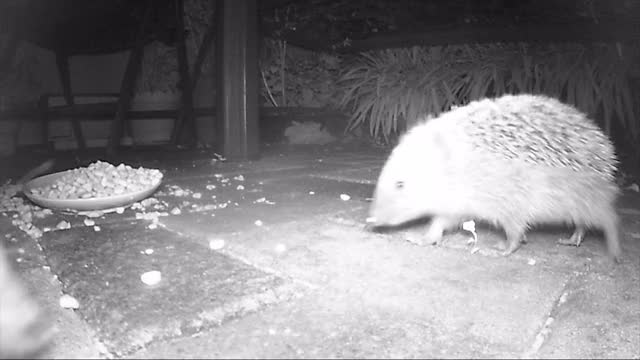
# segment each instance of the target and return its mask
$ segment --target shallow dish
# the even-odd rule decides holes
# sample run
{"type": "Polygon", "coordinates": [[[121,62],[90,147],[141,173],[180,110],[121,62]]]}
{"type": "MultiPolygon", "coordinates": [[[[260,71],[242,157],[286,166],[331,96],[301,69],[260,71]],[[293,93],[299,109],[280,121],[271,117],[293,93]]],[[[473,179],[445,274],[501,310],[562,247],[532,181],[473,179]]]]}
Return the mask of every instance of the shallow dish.
{"type": "Polygon", "coordinates": [[[162,178],[155,184],[145,189],[134,192],[106,197],[79,199],[52,199],[37,195],[32,193],[32,189],[46,186],[56,182],[57,179],[65,175],[67,171],[64,171],[43,176],[33,179],[25,184],[23,188],[23,192],[27,198],[41,207],[57,209],[75,210],[80,211],[102,210],[126,206],[146,198],[155,192],[162,182],[162,178]]]}

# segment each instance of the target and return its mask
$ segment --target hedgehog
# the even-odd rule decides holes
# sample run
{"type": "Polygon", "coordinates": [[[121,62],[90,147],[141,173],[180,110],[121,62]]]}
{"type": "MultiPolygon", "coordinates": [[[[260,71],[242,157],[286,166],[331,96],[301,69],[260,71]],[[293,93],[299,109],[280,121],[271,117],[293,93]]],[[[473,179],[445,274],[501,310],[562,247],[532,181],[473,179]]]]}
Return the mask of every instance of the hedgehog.
{"type": "Polygon", "coordinates": [[[619,243],[619,221],[614,204],[620,191],[615,181],[618,162],[612,142],[593,121],[576,108],[544,95],[521,94],[482,99],[443,113],[438,117],[421,119],[402,136],[381,170],[375,189],[367,221],[370,229],[393,227],[423,218],[432,218],[420,244],[440,244],[444,232],[469,219],[484,221],[504,230],[507,239],[501,245],[505,257],[517,250],[531,226],[545,224],[565,224],[575,229],[569,239],[560,240],[560,244],[580,246],[588,229],[602,230],[613,261],[619,262],[621,251],[619,243]]]}

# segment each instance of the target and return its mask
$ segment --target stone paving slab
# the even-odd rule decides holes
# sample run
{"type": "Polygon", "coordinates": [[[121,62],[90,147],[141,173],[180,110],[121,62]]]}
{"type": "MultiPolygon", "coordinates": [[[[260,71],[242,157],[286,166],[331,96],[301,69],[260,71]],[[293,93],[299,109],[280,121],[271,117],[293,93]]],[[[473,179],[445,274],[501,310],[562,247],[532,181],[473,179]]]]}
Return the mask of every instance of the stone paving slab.
{"type": "MultiPolygon", "coordinates": [[[[169,228],[180,233],[207,238],[218,234],[239,231],[243,233],[250,229],[258,226],[254,223],[259,220],[262,227],[267,228],[276,224],[291,221],[312,217],[319,214],[330,214],[362,206],[371,193],[371,186],[359,184],[320,179],[302,177],[287,181],[271,180],[265,180],[262,185],[256,186],[259,191],[248,193],[244,190],[239,192],[231,188],[228,192],[215,190],[217,204],[229,204],[225,208],[200,211],[184,211],[179,215],[160,218],[160,222],[169,228]],[[340,194],[347,194],[352,198],[347,201],[341,199],[340,194]],[[265,202],[257,203],[259,198],[266,198],[271,204],[265,202]]],[[[206,195],[199,199],[190,199],[189,202],[198,204],[197,209],[205,208],[212,201],[206,195]]],[[[246,189],[254,189],[250,179],[245,182],[246,189]]]]}
{"type": "Polygon", "coordinates": [[[93,328],[108,351],[118,355],[124,354],[154,341],[199,331],[204,327],[218,324],[229,317],[256,310],[266,304],[278,302],[289,296],[286,283],[279,277],[268,274],[193,243],[184,241],[174,234],[163,229],[149,230],[139,223],[104,226],[98,234],[87,228],[73,228],[68,230],[46,233],[41,242],[44,248],[52,270],[61,280],[64,292],[79,300],[81,317],[93,328]],[[162,272],[162,280],[157,286],[148,286],[141,282],[140,275],[152,269],[162,272]],[[146,249],[154,249],[152,254],[145,254],[146,249]]]}
{"type": "Polygon", "coordinates": [[[293,277],[315,285],[317,291],[294,303],[282,304],[257,316],[246,317],[195,339],[181,339],[168,344],[154,344],[135,356],[170,356],[179,348],[202,348],[190,352],[198,357],[434,357],[502,357],[519,355],[530,346],[572,273],[548,267],[530,266],[516,258],[491,258],[447,248],[420,248],[407,243],[391,241],[382,236],[373,236],[354,227],[326,222],[301,222],[297,231],[290,222],[270,235],[288,234],[279,238],[243,236],[231,239],[225,251],[246,256],[259,267],[273,268],[293,277]],[[283,243],[286,250],[280,253],[273,251],[274,244],[283,243]],[[250,345],[240,347],[242,340],[250,345]]]}
{"type": "MultiPolygon", "coordinates": [[[[607,258],[604,243],[598,235],[589,235],[580,248],[557,245],[557,238],[570,235],[568,230],[535,229],[528,236],[528,243],[508,258],[472,254],[467,246],[468,234],[461,232],[448,235],[443,246],[419,248],[405,241],[406,231],[397,231],[385,234],[372,234],[361,229],[368,204],[360,202],[334,213],[328,212],[277,223],[270,227],[218,235],[226,240],[227,246],[221,251],[261,268],[299,280],[322,292],[323,299],[350,294],[357,299],[362,297],[375,299],[395,308],[396,320],[386,319],[386,328],[375,321],[383,315],[362,314],[350,323],[337,325],[347,334],[359,334],[371,317],[374,329],[407,329],[403,322],[418,315],[402,315],[407,301],[416,307],[425,306],[432,309],[422,321],[421,328],[429,330],[415,336],[420,339],[429,338],[402,353],[403,346],[386,343],[380,346],[380,340],[394,336],[383,332],[368,335],[375,340],[354,345],[350,336],[341,347],[334,345],[322,346],[335,332],[315,329],[304,339],[299,336],[274,339],[273,331],[268,331],[254,339],[254,346],[242,351],[228,344],[242,338],[242,321],[238,322],[240,328],[224,329],[209,338],[177,340],[176,348],[189,344],[203,350],[197,356],[244,357],[288,357],[292,356],[327,357],[385,357],[389,356],[428,357],[481,357],[534,356],[538,350],[536,340],[550,314],[554,316],[561,298],[570,294],[574,285],[585,272],[624,279],[613,291],[629,290],[633,295],[622,295],[633,301],[640,293],[637,284],[624,275],[625,271],[640,273],[640,251],[627,252],[623,266],[616,266],[607,258]],[[416,280],[415,272],[432,275],[427,279],[416,280]],[[270,344],[277,341],[279,347],[260,346],[260,341],[270,344]],[[448,329],[439,333],[439,340],[433,340],[436,329],[448,329]],[[377,352],[366,352],[377,345],[377,352]]],[[[629,323],[613,331],[623,354],[634,354],[633,346],[623,345],[640,335],[637,328],[629,323]]],[[[356,300],[349,298],[329,304],[323,313],[326,319],[308,318],[307,323],[333,322],[344,317],[343,313],[333,313],[334,308],[356,300]]],[[[479,226],[480,248],[494,246],[503,235],[499,232],[479,226]]],[[[554,349],[552,355],[580,354],[561,344],[550,344],[546,349],[554,349]]],[[[624,314],[639,314],[640,303],[625,301],[624,314]]],[[[563,340],[566,317],[553,324],[563,340]]],[[[173,353],[166,347],[157,348],[152,345],[148,354],[173,353]]],[[[594,337],[592,347],[607,346],[608,339],[594,337]]],[[[627,237],[623,245],[627,249],[638,247],[640,243],[627,237]]],[[[277,324],[277,318],[267,316],[265,320],[246,320],[277,324]]],[[[208,232],[195,226],[186,231],[195,234],[208,232]]],[[[286,315],[293,310],[287,308],[276,312],[286,315]]],[[[196,241],[206,241],[202,236],[193,236],[196,241]]],[[[317,307],[323,302],[315,298],[317,307]]],[[[618,304],[611,304],[613,312],[618,304]]],[[[285,324],[280,330],[291,328],[285,324]]],[[[585,322],[580,328],[589,328],[585,322]]],[[[599,286],[590,282],[588,287],[599,286]]]]}
{"type": "Polygon", "coordinates": [[[624,249],[623,263],[617,266],[601,267],[591,263],[575,272],[572,280],[568,285],[564,296],[565,300],[552,314],[555,320],[552,326],[552,331],[537,357],[546,358],[640,358],[640,238],[634,238],[629,234],[640,233],[640,219],[633,221],[625,221],[623,236],[626,235],[622,244],[624,249]]]}
{"type": "Polygon", "coordinates": [[[41,356],[43,358],[100,358],[99,346],[93,339],[93,331],[71,310],[61,308],[58,301],[62,293],[61,285],[57,277],[51,273],[44,253],[36,241],[17,228],[11,225],[10,218],[6,216],[0,216],[0,228],[5,236],[1,239],[7,251],[9,261],[11,261],[17,275],[21,278],[26,289],[40,306],[46,322],[53,326],[54,331],[52,342],[56,346],[51,346],[45,349],[41,356]]]}
{"type": "Polygon", "coordinates": [[[616,267],[607,260],[601,236],[589,234],[580,248],[556,245],[556,239],[569,233],[536,230],[528,235],[529,242],[507,259],[484,251],[504,237],[499,231],[479,225],[479,247],[483,250],[472,253],[467,243],[470,234],[461,231],[447,235],[441,247],[418,247],[406,241],[408,236],[421,236],[421,227],[378,234],[363,229],[373,185],[384,159],[380,154],[358,156],[346,150],[301,152],[290,156],[274,149],[262,159],[253,163],[213,162],[205,157],[167,164],[164,191],[156,197],[181,212],[160,218],[160,229],[147,229],[149,222],[136,220],[134,209],[98,219],[103,229],[98,234],[74,217],[72,230],[46,233],[42,242],[53,272],[61,277],[63,290],[79,298],[82,307],[78,312],[112,353],[131,357],[261,357],[576,357],[640,356],[638,352],[640,301],[640,240],[630,235],[640,227],[630,227],[631,215],[624,218],[625,263],[616,267]],[[164,281],[157,288],[147,288],[139,280],[139,274],[154,265],[162,267],[164,281]],[[224,247],[214,252],[207,247],[212,238],[225,240],[224,247]],[[186,196],[177,196],[166,189],[173,184],[190,191],[186,196]],[[350,201],[340,200],[339,194],[350,194],[350,201]],[[154,255],[139,253],[152,246],[154,255]],[[263,197],[274,204],[255,202],[263,197]],[[192,196],[193,191],[201,192],[199,199],[192,196]],[[242,173],[243,181],[232,179],[242,173]],[[226,203],[224,208],[210,206],[226,203]],[[217,185],[208,191],[206,185],[217,185]]]}

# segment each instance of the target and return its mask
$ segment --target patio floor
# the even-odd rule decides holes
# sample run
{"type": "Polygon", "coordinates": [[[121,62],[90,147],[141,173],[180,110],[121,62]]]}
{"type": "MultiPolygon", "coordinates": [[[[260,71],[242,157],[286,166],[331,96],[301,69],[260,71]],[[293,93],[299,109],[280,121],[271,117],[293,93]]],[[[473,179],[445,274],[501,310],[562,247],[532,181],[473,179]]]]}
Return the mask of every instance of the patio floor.
{"type": "MultiPolygon", "coordinates": [[[[62,220],[70,222],[70,229],[46,231],[40,239],[33,239],[11,223],[11,213],[0,217],[5,244],[27,286],[56,321],[57,333],[44,358],[122,357],[127,358],[266,358],[349,357],[385,358],[520,357],[549,358],[640,358],[640,195],[626,191],[619,208],[623,222],[623,262],[615,266],[606,255],[605,243],[598,234],[588,236],[579,248],[557,245],[556,239],[569,233],[542,229],[528,234],[528,242],[510,257],[495,257],[488,251],[471,252],[467,244],[469,234],[461,230],[447,235],[441,247],[418,247],[404,239],[421,231],[415,228],[376,234],[363,229],[373,185],[388,153],[382,149],[334,145],[267,147],[258,161],[220,162],[208,151],[123,153],[121,162],[164,171],[163,184],[153,198],[158,201],[92,218],[101,231],[85,223],[86,216],[57,211],[32,221],[37,228],[53,228],[62,220]],[[141,274],[153,269],[163,274],[160,283],[151,287],[140,281],[141,274]],[[61,294],[68,294],[80,301],[78,310],[63,309],[58,304],[61,294]]],[[[504,235],[481,225],[478,231],[480,250],[491,248],[504,235]]],[[[15,160],[4,177],[17,175],[39,161],[32,155],[30,162],[15,160]]],[[[70,159],[60,159],[57,170],[75,167],[70,159]]]]}

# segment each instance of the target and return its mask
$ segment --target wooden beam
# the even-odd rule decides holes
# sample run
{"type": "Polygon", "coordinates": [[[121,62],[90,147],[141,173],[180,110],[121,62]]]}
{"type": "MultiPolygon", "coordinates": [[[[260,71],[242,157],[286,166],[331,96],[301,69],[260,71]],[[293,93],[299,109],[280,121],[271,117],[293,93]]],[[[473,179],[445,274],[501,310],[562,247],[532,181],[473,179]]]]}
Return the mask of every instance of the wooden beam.
{"type": "MultiPolygon", "coordinates": [[[[525,23],[508,26],[503,24],[489,25],[449,25],[426,27],[409,31],[378,33],[367,38],[350,40],[350,45],[346,47],[337,47],[335,51],[349,53],[390,48],[405,48],[415,46],[430,46],[477,43],[518,42],[606,42],[619,41],[623,42],[640,40],[640,22],[632,22],[628,21],[615,23],[610,21],[603,21],[596,23],[589,21],[568,23],[525,23]]],[[[312,37],[301,30],[296,32],[286,32],[283,38],[291,44],[308,50],[319,51],[333,51],[332,46],[337,44],[317,36],[312,37]]],[[[276,30],[265,25],[263,31],[267,36],[276,30]]]]}
{"type": "Polygon", "coordinates": [[[592,42],[635,41],[640,40],[640,23],[598,23],[585,22],[583,23],[561,24],[521,24],[512,27],[502,26],[450,26],[427,29],[420,31],[378,35],[365,39],[352,41],[351,46],[344,51],[353,52],[392,48],[404,48],[418,45],[425,46],[482,43],[509,42],[592,42]]]}
{"type": "Polygon", "coordinates": [[[245,160],[257,157],[259,153],[258,98],[258,17],[256,0],[218,0],[216,9],[218,28],[216,41],[217,99],[216,104],[217,114],[216,119],[218,142],[218,146],[223,155],[231,160],[245,160]]]}

